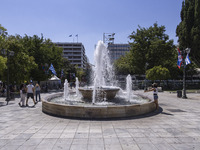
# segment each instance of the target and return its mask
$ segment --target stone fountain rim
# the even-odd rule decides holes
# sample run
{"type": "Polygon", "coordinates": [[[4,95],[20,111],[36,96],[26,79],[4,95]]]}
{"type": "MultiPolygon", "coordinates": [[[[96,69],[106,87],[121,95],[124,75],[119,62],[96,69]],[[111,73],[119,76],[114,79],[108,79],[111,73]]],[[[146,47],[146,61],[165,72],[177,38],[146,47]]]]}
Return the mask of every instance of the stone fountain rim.
{"type": "MultiPolygon", "coordinates": [[[[98,89],[107,91],[108,90],[121,90],[119,89],[121,88],[117,87],[112,86],[114,87],[110,86],[105,86],[101,87],[96,89],[98,89]]],[[[88,91],[86,90],[90,91],[93,90],[92,87],[80,87],[77,89],[82,90],[88,91]]]]}
{"type": "Polygon", "coordinates": [[[54,98],[60,97],[64,95],[64,93],[56,93],[58,94],[54,94],[50,96],[47,96],[44,100],[43,98],[43,102],[45,101],[52,104],[60,105],[65,106],[65,105],[69,106],[80,107],[113,107],[111,106],[115,107],[130,106],[141,105],[149,103],[154,102],[154,100],[150,99],[147,97],[143,96],[139,94],[136,94],[136,95],[148,100],[146,103],[140,104],[134,104],[120,105],[92,105],[92,102],[91,105],[83,106],[85,105],[72,105],[59,103],[51,102],[50,100],[54,98]]]}
{"type": "Polygon", "coordinates": [[[104,106],[96,105],[86,106],[76,105],[60,104],[47,101],[53,98],[59,97],[63,95],[63,93],[58,93],[60,94],[55,94],[47,97],[47,98],[42,100],[42,111],[47,114],[60,117],[69,118],[75,118],[92,119],[96,119],[115,118],[120,118],[136,116],[143,115],[154,111],[156,108],[155,104],[153,100],[149,99],[149,102],[147,102],[143,104],[139,104],[121,105],[112,105],[104,106]]]}

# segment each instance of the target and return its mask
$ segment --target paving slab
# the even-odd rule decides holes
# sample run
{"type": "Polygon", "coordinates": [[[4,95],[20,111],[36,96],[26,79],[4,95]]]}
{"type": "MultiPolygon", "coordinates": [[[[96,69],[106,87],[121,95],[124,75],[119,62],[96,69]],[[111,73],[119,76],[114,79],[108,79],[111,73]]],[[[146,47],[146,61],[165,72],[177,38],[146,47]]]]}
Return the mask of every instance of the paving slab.
{"type": "MultiPolygon", "coordinates": [[[[160,110],[143,116],[105,120],[85,120],[62,118],[52,116],[42,113],[42,103],[40,102],[34,107],[19,107],[18,103],[20,98],[16,98],[14,101],[10,101],[8,105],[6,105],[5,98],[0,97],[0,150],[46,150],[56,150],[60,149],[71,150],[127,150],[166,150],[181,150],[200,149],[200,93],[187,93],[187,99],[178,98],[176,93],[164,92],[158,92],[160,110]]],[[[151,99],[153,98],[152,92],[146,93],[141,90],[139,91],[133,91],[133,93],[142,95],[151,99]]],[[[42,93],[40,97],[44,98],[49,95],[55,93],[42,93]]],[[[32,106],[33,102],[29,99],[29,105],[32,106]]]]}

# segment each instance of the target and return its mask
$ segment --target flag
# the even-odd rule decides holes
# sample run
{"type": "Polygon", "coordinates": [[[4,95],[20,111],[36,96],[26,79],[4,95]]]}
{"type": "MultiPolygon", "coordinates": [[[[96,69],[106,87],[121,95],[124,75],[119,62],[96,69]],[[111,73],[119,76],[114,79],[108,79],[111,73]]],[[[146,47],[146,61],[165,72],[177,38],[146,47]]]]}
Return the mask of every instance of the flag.
{"type": "Polygon", "coordinates": [[[72,35],[69,35],[69,37],[72,37],[72,35]]]}
{"type": "Polygon", "coordinates": [[[180,50],[178,48],[178,58],[177,65],[179,69],[180,69],[182,62],[182,56],[180,50]]]}
{"type": "Polygon", "coordinates": [[[188,53],[185,59],[185,64],[187,65],[191,63],[190,58],[189,60],[189,55],[188,53]]]}
{"type": "Polygon", "coordinates": [[[56,74],[56,72],[52,64],[51,65],[49,69],[49,71],[50,69],[55,76],[56,74]]]}

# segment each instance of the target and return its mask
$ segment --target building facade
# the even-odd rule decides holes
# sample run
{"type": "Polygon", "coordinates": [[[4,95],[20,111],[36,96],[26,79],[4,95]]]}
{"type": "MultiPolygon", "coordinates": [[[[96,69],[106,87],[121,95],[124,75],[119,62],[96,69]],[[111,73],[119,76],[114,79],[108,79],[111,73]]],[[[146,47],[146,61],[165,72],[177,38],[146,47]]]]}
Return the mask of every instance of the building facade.
{"type": "Polygon", "coordinates": [[[85,53],[85,49],[83,44],[81,43],[76,43],[60,42],[56,42],[55,45],[59,47],[62,47],[63,49],[63,57],[68,59],[69,60],[71,64],[78,65],[78,67],[84,69],[86,68],[86,64],[88,63],[88,59],[85,53]]]}
{"type": "Polygon", "coordinates": [[[125,55],[127,51],[128,53],[130,50],[130,45],[128,44],[116,44],[112,43],[114,44],[108,44],[108,48],[110,57],[111,63],[114,63],[114,61],[120,58],[120,57],[125,55]]]}

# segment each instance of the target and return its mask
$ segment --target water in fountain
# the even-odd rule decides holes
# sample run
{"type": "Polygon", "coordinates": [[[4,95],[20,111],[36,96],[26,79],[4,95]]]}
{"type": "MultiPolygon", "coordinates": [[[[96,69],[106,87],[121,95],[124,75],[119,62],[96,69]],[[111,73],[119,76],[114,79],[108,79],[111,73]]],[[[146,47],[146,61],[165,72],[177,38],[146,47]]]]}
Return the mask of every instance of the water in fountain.
{"type": "Polygon", "coordinates": [[[104,86],[113,86],[114,84],[114,77],[112,65],[111,66],[110,59],[108,53],[109,53],[107,47],[106,49],[106,45],[101,41],[98,41],[98,42],[94,55],[94,61],[95,59],[94,66],[95,64],[94,71],[94,83],[93,94],[92,101],[93,105],[95,103],[96,95],[98,95],[98,88],[100,88],[104,86]]]}
{"type": "Polygon", "coordinates": [[[67,100],[69,95],[69,84],[67,79],[65,79],[64,88],[64,100],[67,100]]]}
{"type": "Polygon", "coordinates": [[[129,101],[129,103],[132,96],[132,79],[130,73],[126,78],[126,87],[127,97],[127,101],[129,101]]]}
{"type": "Polygon", "coordinates": [[[76,84],[75,82],[76,86],[76,95],[79,96],[80,94],[79,93],[79,89],[78,91],[79,87],[79,81],[77,77],[76,78],[76,84]]]}
{"type": "Polygon", "coordinates": [[[126,92],[121,90],[119,87],[115,87],[114,76],[114,72],[110,63],[110,61],[107,48],[102,41],[99,41],[96,48],[94,58],[95,61],[93,87],[84,87],[78,88],[79,86],[78,80],[76,77],[76,93],[71,90],[69,91],[68,82],[69,81],[65,80],[64,87],[64,101],[62,94],[51,97],[53,98],[46,100],[57,104],[56,106],[52,105],[52,103],[44,102],[43,112],[58,115],[70,117],[97,118],[106,118],[130,116],[139,115],[149,112],[153,111],[154,107],[154,103],[150,100],[144,99],[133,94],[132,93],[132,80],[130,75],[127,76],[126,81],[126,92]],[[82,96],[78,96],[78,89],[82,96]],[[96,105],[91,106],[91,102],[96,105]],[[138,103],[140,105],[134,105],[138,103]]]}
{"type": "Polygon", "coordinates": [[[89,87],[79,87],[79,82],[77,77],[76,80],[76,93],[71,90],[69,91],[68,82],[69,81],[65,80],[64,87],[64,99],[68,101],[63,102],[62,100],[63,98],[56,100],[60,103],[64,103],[72,105],[91,105],[91,103],[97,105],[120,105],[132,103],[133,104],[141,103],[141,100],[138,101],[138,97],[137,97],[133,94],[132,93],[132,80],[130,75],[127,76],[126,83],[127,83],[126,88],[126,92],[121,90],[119,87],[114,86],[116,83],[114,76],[114,72],[112,66],[110,62],[109,53],[107,49],[105,44],[101,41],[98,41],[94,56],[95,64],[95,66],[93,70],[94,73],[93,86],[89,87]],[[80,92],[81,94],[78,93],[80,92]]]}

